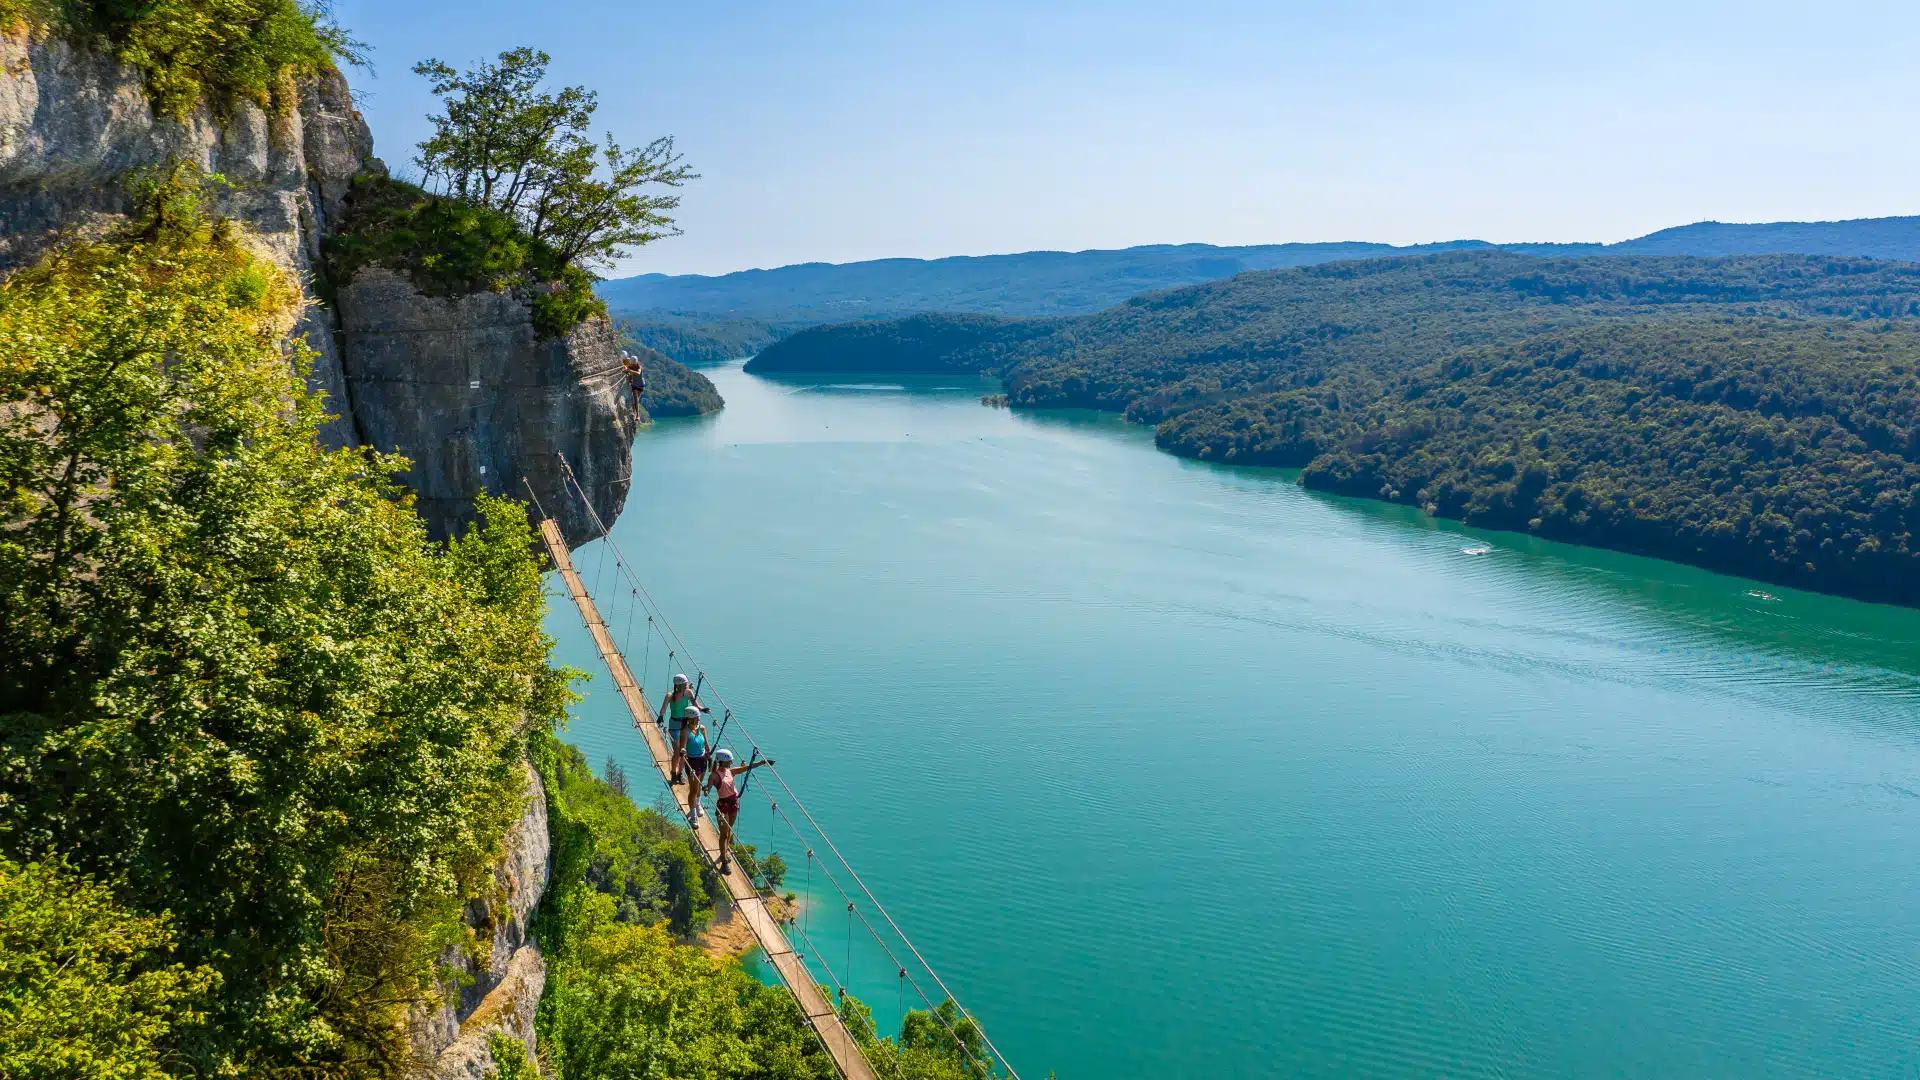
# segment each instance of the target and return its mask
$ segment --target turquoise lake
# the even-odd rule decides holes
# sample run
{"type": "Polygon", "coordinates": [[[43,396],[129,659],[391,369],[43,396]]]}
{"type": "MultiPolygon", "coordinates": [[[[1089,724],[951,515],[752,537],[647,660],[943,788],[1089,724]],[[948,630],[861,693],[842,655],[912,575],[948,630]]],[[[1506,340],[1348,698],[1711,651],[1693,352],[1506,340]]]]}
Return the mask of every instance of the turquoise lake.
{"type": "MultiPolygon", "coordinates": [[[[1017,414],[978,403],[991,386],[960,380],[759,379],[734,366],[709,371],[729,405],[716,417],[658,422],[635,441],[632,493],[613,536],[720,690],[863,876],[1026,1080],[1295,1077],[1920,1077],[1920,612],[1805,594],[1665,563],[1435,522],[1404,508],[1314,495],[1276,471],[1203,466],[1156,452],[1149,431],[1093,414],[1017,414]]],[[[813,897],[804,925],[824,963],[894,1027],[903,996],[894,968],[864,934],[763,801],[748,798],[739,839],[783,853],[790,887],[813,897]]],[[[647,759],[571,606],[559,599],[549,619],[561,660],[594,674],[567,735],[596,765],[612,755],[639,781],[647,759]]],[[[602,542],[575,556],[656,701],[673,669],[618,583],[602,542]]]]}

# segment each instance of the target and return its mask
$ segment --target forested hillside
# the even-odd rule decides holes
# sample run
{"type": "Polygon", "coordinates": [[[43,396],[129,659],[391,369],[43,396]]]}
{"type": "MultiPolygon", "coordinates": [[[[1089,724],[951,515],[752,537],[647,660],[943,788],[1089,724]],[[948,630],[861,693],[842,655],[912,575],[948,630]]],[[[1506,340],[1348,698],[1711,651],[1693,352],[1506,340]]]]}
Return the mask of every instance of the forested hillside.
{"type": "Polygon", "coordinates": [[[749,362],[748,369],[758,373],[801,372],[868,373],[910,372],[932,374],[981,371],[1009,349],[1033,338],[1052,335],[1058,328],[1052,320],[1013,319],[977,314],[926,314],[879,322],[856,323],[804,330],[766,349],[749,362]]]}
{"type": "Polygon", "coordinates": [[[1667,229],[1602,248],[1600,253],[1614,255],[1689,255],[1710,257],[1746,254],[1791,253],[1858,256],[1903,261],[1920,261],[1920,215],[1821,222],[1786,222],[1751,224],[1701,222],[1667,229]]]}
{"type": "Polygon", "coordinates": [[[1161,423],[1156,440],[1165,449],[1205,460],[1306,468],[1302,482],[1315,489],[1402,502],[1466,522],[1686,561],[1744,575],[1878,600],[1920,605],[1920,332],[1911,327],[1818,320],[1739,317],[1661,322],[1612,321],[1505,344],[1463,348],[1438,361],[1387,375],[1352,364],[1314,385],[1197,408],[1161,423]]]}
{"type": "Polygon", "coordinates": [[[1672,317],[1690,311],[1897,318],[1920,312],[1920,265],[1806,256],[1755,256],[1721,260],[1687,258],[1551,259],[1487,251],[1341,263],[1262,273],[1140,296],[1098,314],[1070,319],[1004,321],[996,327],[973,316],[937,316],[809,329],[761,352],[749,370],[823,370],[856,355],[863,371],[995,370],[1005,376],[1013,403],[1030,406],[1092,406],[1151,423],[1202,404],[1291,384],[1333,367],[1352,364],[1385,370],[1436,358],[1461,345],[1500,341],[1600,318],[1672,317]]]}
{"type": "Polygon", "coordinates": [[[684,365],[695,367],[717,364],[750,356],[798,328],[800,324],[767,321],[749,318],[707,318],[651,312],[642,317],[622,317],[617,322],[622,333],[631,340],[656,351],[684,365]]]}
{"type": "Polygon", "coordinates": [[[931,317],[805,330],[757,356],[749,370],[858,370],[999,372],[1016,407],[1096,407],[1159,426],[1159,445],[1174,453],[1236,463],[1307,466],[1306,483],[1317,488],[1411,502],[1450,517],[1642,552],[1858,596],[1920,603],[1912,557],[1913,417],[1913,337],[1902,326],[1920,311],[1920,265],[1834,257],[1546,259],[1501,252],[1463,252],[1262,272],[1140,297],[1090,317],[983,324],[977,317],[931,317]],[[1616,357],[1569,386],[1492,372],[1484,349],[1542,350],[1562,359],[1589,350],[1616,357]],[[1633,420],[1601,444],[1601,415],[1633,420]]]}
{"type": "Polygon", "coordinates": [[[1687,258],[1547,259],[1492,252],[1336,264],[1240,277],[1212,284],[1144,296],[1094,316],[1060,322],[1053,333],[1014,343],[999,340],[975,355],[1006,372],[1009,394],[1017,405],[1086,405],[1125,412],[1131,420],[1156,423],[1188,408],[1306,380],[1337,365],[1390,371],[1435,358],[1461,345],[1509,341],[1530,333],[1600,318],[1667,318],[1696,311],[1887,318],[1920,314],[1920,265],[1806,256],[1752,256],[1721,260],[1687,258]]]}

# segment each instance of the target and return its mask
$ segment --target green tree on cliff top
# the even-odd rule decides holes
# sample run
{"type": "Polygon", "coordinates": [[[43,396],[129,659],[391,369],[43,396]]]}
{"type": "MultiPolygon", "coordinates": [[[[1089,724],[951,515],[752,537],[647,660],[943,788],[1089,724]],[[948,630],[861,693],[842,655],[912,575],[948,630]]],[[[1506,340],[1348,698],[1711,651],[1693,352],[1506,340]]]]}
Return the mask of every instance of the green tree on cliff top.
{"type": "Polygon", "coordinates": [[[623,149],[609,134],[597,143],[589,133],[598,95],[578,85],[551,92],[541,90],[550,58],[545,52],[523,47],[500,53],[497,60],[461,73],[438,59],[423,60],[412,69],[432,82],[433,92],[443,100],[443,112],[433,117],[434,135],[420,144],[416,160],[428,187],[506,213],[533,237],[551,246],[568,264],[585,267],[609,264],[630,249],[676,233],[670,214],[679,204],[679,196],[657,189],[678,187],[696,176],[675,151],[672,136],[658,138],[637,149],[623,149]]]}

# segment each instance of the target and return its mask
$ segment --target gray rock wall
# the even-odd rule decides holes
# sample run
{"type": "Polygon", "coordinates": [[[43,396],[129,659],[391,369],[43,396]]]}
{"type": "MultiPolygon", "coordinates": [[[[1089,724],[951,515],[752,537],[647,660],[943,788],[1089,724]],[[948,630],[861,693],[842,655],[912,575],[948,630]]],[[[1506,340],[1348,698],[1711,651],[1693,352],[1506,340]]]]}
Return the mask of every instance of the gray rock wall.
{"type": "MultiPolygon", "coordinates": [[[[311,289],[322,235],[340,208],[349,183],[372,156],[372,135],[352,103],[344,77],[334,72],[300,86],[299,99],[271,112],[244,102],[223,122],[203,106],[182,122],[153,115],[140,74],[108,56],[74,48],[63,41],[0,33],[0,270],[19,265],[62,236],[100,236],[127,210],[127,180],[131,172],[175,160],[194,161],[234,185],[219,196],[219,212],[241,224],[257,249],[311,289]]],[[[325,393],[337,418],[324,434],[337,446],[357,443],[331,319],[323,310],[309,309],[298,328],[316,354],[310,382],[325,393]]]]}
{"type": "Polygon", "coordinates": [[[543,338],[533,329],[528,303],[511,293],[485,293],[449,298],[424,297],[404,276],[382,268],[368,268],[338,290],[346,383],[364,441],[382,451],[403,453],[414,462],[405,482],[417,493],[421,512],[438,535],[447,536],[472,519],[472,498],[480,491],[526,499],[529,485],[544,512],[558,520],[570,543],[578,544],[601,534],[591,514],[565,480],[562,454],[603,522],[610,526],[627,499],[629,451],[639,420],[626,386],[616,333],[607,319],[588,319],[563,339],[543,338]]]}
{"type": "Polygon", "coordinates": [[[523,1043],[531,1059],[537,1046],[534,1021],[546,974],[544,958],[530,931],[530,920],[543,895],[552,865],[545,790],[536,770],[527,767],[527,801],[521,819],[505,838],[495,869],[493,894],[470,902],[465,919],[491,946],[483,959],[476,959],[458,946],[441,956],[441,965],[455,976],[443,984],[437,1004],[414,1009],[409,1028],[415,1075],[440,1080],[478,1079],[494,1072],[489,1040],[498,1032],[523,1043]]]}
{"type": "MultiPolygon", "coordinates": [[[[525,498],[524,478],[575,543],[599,535],[590,515],[564,482],[559,455],[564,454],[609,526],[625,501],[628,453],[638,417],[626,399],[615,334],[605,320],[591,320],[560,341],[537,338],[522,299],[490,294],[443,301],[421,297],[391,273],[367,271],[340,292],[337,313],[313,303],[295,328],[315,354],[309,382],[324,393],[336,418],[322,434],[331,444],[399,449],[416,461],[408,480],[435,535],[446,537],[472,518],[471,499],[479,490],[525,498]]],[[[223,120],[202,106],[183,122],[153,115],[139,73],[106,56],[54,41],[0,33],[0,271],[22,264],[61,237],[102,235],[127,209],[126,180],[136,170],[184,158],[225,176],[234,186],[219,196],[219,212],[243,225],[250,241],[316,296],[321,242],[341,214],[354,176],[376,168],[370,131],[354,107],[344,76],[332,72],[299,86],[299,100],[269,111],[244,102],[223,120]]]]}

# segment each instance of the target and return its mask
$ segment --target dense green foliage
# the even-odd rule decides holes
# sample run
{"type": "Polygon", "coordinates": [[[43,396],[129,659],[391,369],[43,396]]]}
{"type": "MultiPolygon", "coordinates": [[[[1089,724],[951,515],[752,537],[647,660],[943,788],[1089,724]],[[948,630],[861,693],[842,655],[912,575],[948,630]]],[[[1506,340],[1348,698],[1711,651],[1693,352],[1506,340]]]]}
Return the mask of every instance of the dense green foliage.
{"type": "Polygon", "coordinates": [[[200,1074],[336,1076],[394,1073],[405,1053],[400,1015],[431,986],[436,954],[465,940],[460,905],[485,887],[500,838],[521,810],[524,733],[560,715],[566,681],[548,666],[540,579],[525,513],[511,502],[483,501],[484,525],[448,546],[434,545],[392,476],[399,460],[321,447],[322,405],[282,349],[299,294],[184,199],[169,199],[118,243],[66,247],[0,285],[0,853],[20,863],[57,853],[140,916],[166,912],[175,931],[171,961],[220,975],[202,1020],[182,1011],[165,1039],[170,1070],[200,1074]]]}
{"type": "Polygon", "coordinates": [[[1472,347],[1389,379],[1347,373],[1313,387],[1245,398],[1184,413],[1162,424],[1157,439],[1164,448],[1201,459],[1305,467],[1304,483],[1318,489],[1405,502],[1466,522],[1688,561],[1754,577],[1872,598],[1920,605],[1920,332],[1834,322],[1739,318],[1650,324],[1615,323],[1543,335],[1508,345],[1472,347]]]}
{"type": "Polygon", "coordinates": [[[443,106],[417,160],[428,182],[444,188],[442,195],[386,177],[358,177],[348,197],[346,219],[325,243],[326,281],[337,290],[368,264],[403,270],[425,295],[448,296],[513,289],[528,296],[535,328],[545,336],[563,336],[586,318],[607,315],[587,267],[610,261],[675,231],[667,213],[678,205],[678,196],[643,193],[650,186],[678,187],[694,177],[674,152],[670,137],[627,152],[610,140],[598,147],[584,135],[596,106],[595,94],[577,86],[546,94],[538,90],[549,60],[546,54],[522,47],[463,74],[434,59],[417,64],[414,71],[430,78],[443,106]]]}
{"type": "Polygon", "coordinates": [[[1093,406],[1159,425],[1158,444],[1174,453],[1234,463],[1305,467],[1309,487],[1409,502],[1446,516],[1686,561],[1714,568],[1873,599],[1920,602],[1913,560],[1913,347],[1905,322],[1920,313],[1920,265],[1827,257],[1541,259],[1493,251],[1335,264],[1256,275],[1140,297],[1092,317],[983,324],[978,316],[933,316],[801,331],[755,358],[755,370],[844,370],[849,356],[865,371],[998,370],[1014,406],[1093,406]]]}
{"type": "Polygon", "coordinates": [[[149,95],[159,113],[183,119],[203,100],[221,111],[240,99],[266,106],[290,88],[288,79],[332,68],[336,59],[356,60],[358,46],[325,17],[323,5],[303,5],[296,0],[0,0],[0,23],[24,22],[50,29],[84,45],[102,49],[143,73],[149,95]]]}
{"type": "MultiPolygon", "coordinates": [[[[634,1076],[666,1076],[718,1080],[831,1078],[838,1074],[787,991],[760,983],[735,964],[716,962],[697,949],[676,944],[663,926],[646,926],[620,921],[612,897],[587,889],[568,891],[553,922],[566,924],[560,947],[550,946],[548,986],[539,1011],[542,1062],[555,1080],[582,1080],[634,1076]]],[[[841,1013],[879,1074],[911,1080],[985,1080],[990,1071],[971,1063],[988,1060],[976,1029],[949,1003],[942,1003],[940,1021],[927,1012],[909,1013],[899,1038],[875,1038],[869,1010],[855,997],[840,997],[841,1013]]]]}
{"type": "MultiPolygon", "coordinates": [[[[696,858],[685,823],[636,806],[621,787],[595,775],[578,749],[549,739],[550,745],[539,754],[540,769],[548,787],[550,831],[556,852],[554,877],[610,896],[617,921],[643,925],[667,924],[674,933],[684,938],[702,931],[713,918],[712,896],[719,883],[696,858]]],[[[563,889],[549,892],[559,904],[563,889]]]]}
{"type": "Polygon", "coordinates": [[[725,404],[711,380],[704,375],[630,339],[626,345],[644,365],[646,373],[646,390],[642,397],[642,408],[651,418],[707,415],[720,410],[725,404]]]}
{"type": "Polygon", "coordinates": [[[174,1030],[203,1022],[205,1005],[219,978],[211,969],[171,962],[176,937],[167,917],[129,910],[116,902],[109,889],[54,860],[19,864],[0,856],[0,1078],[15,1080],[43,1077],[123,1077],[135,1080],[168,1077],[166,1044],[174,1030]]]}
{"type": "MultiPolygon", "coordinates": [[[[704,319],[698,316],[683,316],[660,312],[649,312],[643,319],[623,318],[618,320],[620,329],[629,339],[663,354],[676,362],[693,367],[713,365],[750,356],[797,329],[796,325],[741,318],[704,319]]],[[[606,282],[595,287],[604,294],[606,282]]]]}
{"type": "MultiPolygon", "coordinates": [[[[662,312],[674,312],[679,320],[762,319],[801,326],[895,317],[922,312],[959,312],[1021,317],[1092,314],[1144,292],[1202,283],[1249,271],[1291,268],[1337,261],[1490,248],[1475,240],[1403,247],[1364,243],[1288,244],[1229,248],[1200,244],[1147,246],[1108,251],[1042,252],[931,260],[891,259],[841,264],[811,263],[715,276],[650,274],[602,282],[598,288],[613,310],[653,320],[662,312]]],[[[1693,256],[1802,253],[1920,261],[1920,216],[1835,222],[1747,224],[1697,223],[1614,244],[1511,244],[1500,250],[1532,255],[1693,256]]],[[[648,341],[677,358],[686,359],[660,343],[648,341]]]]}
{"type": "Polygon", "coordinates": [[[549,245],[527,234],[506,213],[460,199],[432,195],[414,186],[384,177],[357,177],[347,199],[348,213],[339,230],[325,241],[324,259],[327,278],[336,287],[346,284],[366,265],[380,265],[404,272],[423,294],[442,297],[509,289],[523,289],[531,298],[534,325],[545,335],[560,336],[588,317],[605,314],[605,307],[594,294],[591,274],[569,263],[549,245]]]}
{"type": "Polygon", "coordinates": [[[1079,405],[1122,411],[1132,420],[1156,423],[1180,412],[1224,399],[1307,384],[1339,368],[1389,373],[1438,359],[1464,345],[1506,341],[1599,318],[1671,318],[1691,313],[1824,315],[1851,318],[1891,318],[1920,314],[1920,265],[1804,256],[1761,256],[1726,259],[1541,259],[1498,252],[1336,264],[1240,277],[1204,286],[1144,296],[1099,315],[1051,324],[1052,333],[1020,343],[998,342],[973,354],[1006,372],[1009,394],[1017,406],[1079,405]]]}
{"type": "Polygon", "coordinates": [[[539,1012],[541,1049],[549,1074],[561,1080],[595,1080],[626,1076],[814,1078],[828,1080],[836,1073],[785,990],[762,985],[736,965],[719,963],[697,949],[676,944],[664,926],[637,925],[618,920],[612,897],[590,890],[573,890],[564,895],[561,907],[567,927],[561,947],[550,949],[548,984],[539,1012]]]}

